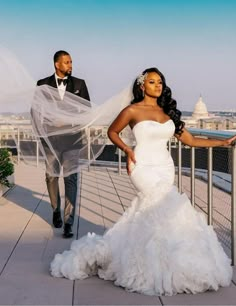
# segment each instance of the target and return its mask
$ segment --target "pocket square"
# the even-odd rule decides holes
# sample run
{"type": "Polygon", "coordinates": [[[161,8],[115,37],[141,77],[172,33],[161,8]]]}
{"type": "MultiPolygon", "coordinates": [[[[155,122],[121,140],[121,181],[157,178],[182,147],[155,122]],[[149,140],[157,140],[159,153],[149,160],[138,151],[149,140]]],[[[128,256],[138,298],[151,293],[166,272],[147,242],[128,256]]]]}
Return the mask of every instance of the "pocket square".
{"type": "Polygon", "coordinates": [[[76,94],[80,93],[79,92],[79,90],[77,90],[73,93],[76,94]]]}

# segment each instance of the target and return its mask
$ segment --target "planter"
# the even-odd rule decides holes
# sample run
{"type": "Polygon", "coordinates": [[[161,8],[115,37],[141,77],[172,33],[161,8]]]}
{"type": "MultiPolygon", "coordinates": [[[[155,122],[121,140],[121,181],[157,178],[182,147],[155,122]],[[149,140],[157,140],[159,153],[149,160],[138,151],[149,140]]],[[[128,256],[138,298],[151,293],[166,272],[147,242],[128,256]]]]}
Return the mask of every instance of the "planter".
{"type": "Polygon", "coordinates": [[[0,196],[1,196],[9,189],[14,182],[14,175],[13,177],[14,171],[14,167],[13,163],[11,159],[11,154],[8,150],[7,148],[0,148],[0,184],[1,186],[0,191],[1,189],[0,196]]]}
{"type": "MultiPolygon", "coordinates": [[[[0,183],[0,197],[1,197],[11,188],[9,187],[8,187],[0,183]]],[[[9,176],[8,179],[11,184],[14,184],[14,176],[13,174],[9,176]]]]}

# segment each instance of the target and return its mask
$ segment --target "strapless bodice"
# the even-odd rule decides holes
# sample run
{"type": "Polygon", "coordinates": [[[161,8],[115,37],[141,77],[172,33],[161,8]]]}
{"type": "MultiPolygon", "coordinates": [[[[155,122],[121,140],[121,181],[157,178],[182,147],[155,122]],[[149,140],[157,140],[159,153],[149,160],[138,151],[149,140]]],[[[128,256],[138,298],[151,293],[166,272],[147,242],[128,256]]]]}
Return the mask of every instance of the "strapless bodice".
{"type": "Polygon", "coordinates": [[[133,129],[133,133],[135,137],[136,142],[136,146],[134,150],[135,154],[136,161],[138,164],[153,165],[158,165],[158,164],[162,165],[168,162],[168,160],[172,160],[169,153],[167,149],[167,143],[169,139],[173,136],[175,130],[175,126],[172,120],[169,120],[164,123],[160,123],[156,121],[150,120],[145,120],[136,124],[133,129]]]}

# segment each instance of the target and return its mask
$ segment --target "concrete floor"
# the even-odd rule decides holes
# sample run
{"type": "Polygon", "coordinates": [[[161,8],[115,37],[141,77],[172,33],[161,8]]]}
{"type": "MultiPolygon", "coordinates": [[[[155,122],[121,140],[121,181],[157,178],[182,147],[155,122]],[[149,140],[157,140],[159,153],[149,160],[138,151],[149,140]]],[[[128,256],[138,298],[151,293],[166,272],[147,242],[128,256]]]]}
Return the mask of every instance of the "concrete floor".
{"type": "MultiPolygon", "coordinates": [[[[216,292],[207,292],[195,295],[187,294],[179,294],[175,296],[150,297],[136,293],[130,293],[108,281],[104,281],[96,277],[89,278],[82,281],[72,281],[61,278],[52,278],[49,273],[49,265],[55,254],[69,248],[72,239],[62,239],[62,229],[54,229],[51,225],[52,215],[44,178],[44,171],[39,168],[33,168],[22,163],[15,167],[15,186],[0,199],[0,222],[1,226],[0,237],[0,305],[236,305],[236,268],[234,272],[234,279],[230,287],[221,289],[216,292]]],[[[80,237],[89,231],[102,234],[104,230],[112,225],[129,205],[136,192],[124,171],[120,177],[115,170],[105,168],[93,169],[89,172],[85,170],[81,174],[80,192],[78,196],[80,203],[77,213],[81,219],[76,218],[74,226],[75,237],[80,237]]],[[[61,189],[63,185],[61,181],[61,189]]]]}

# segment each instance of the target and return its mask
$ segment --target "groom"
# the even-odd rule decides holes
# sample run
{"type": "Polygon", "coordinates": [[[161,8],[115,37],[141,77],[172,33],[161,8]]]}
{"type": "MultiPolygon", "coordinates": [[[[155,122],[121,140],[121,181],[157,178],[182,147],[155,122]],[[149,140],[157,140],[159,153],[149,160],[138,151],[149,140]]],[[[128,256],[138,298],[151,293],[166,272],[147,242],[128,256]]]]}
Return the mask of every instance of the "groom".
{"type": "MultiPolygon", "coordinates": [[[[37,82],[37,86],[48,85],[58,89],[59,98],[63,103],[64,96],[66,91],[90,101],[88,90],[84,80],[71,76],[72,70],[72,60],[70,55],[68,52],[60,50],[55,53],[54,58],[54,62],[55,72],[52,76],[42,79],[37,82]]],[[[53,211],[53,217],[52,221],[55,228],[61,228],[63,224],[61,216],[61,201],[59,189],[59,177],[51,176],[52,170],[50,167],[54,167],[58,168],[60,173],[60,166],[61,164],[66,173],[70,169],[65,167],[70,167],[70,161],[65,155],[63,161],[63,154],[66,152],[57,152],[57,157],[59,156],[60,165],[56,157],[51,151],[45,141],[41,139],[46,156],[46,182],[50,200],[53,211]]],[[[65,191],[64,227],[63,238],[71,238],[73,234],[72,228],[74,220],[75,211],[77,194],[78,179],[78,175],[76,172],[64,177],[65,191]]],[[[57,143],[59,142],[70,143],[70,135],[64,135],[62,136],[52,136],[51,141],[57,143]]],[[[55,113],[55,120],[57,116],[55,113]]]]}

